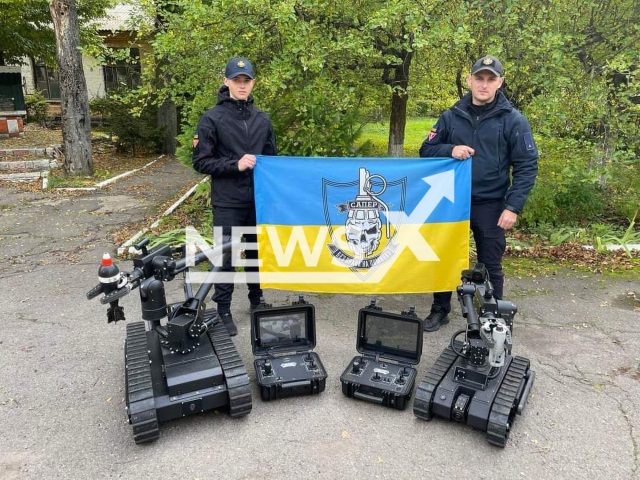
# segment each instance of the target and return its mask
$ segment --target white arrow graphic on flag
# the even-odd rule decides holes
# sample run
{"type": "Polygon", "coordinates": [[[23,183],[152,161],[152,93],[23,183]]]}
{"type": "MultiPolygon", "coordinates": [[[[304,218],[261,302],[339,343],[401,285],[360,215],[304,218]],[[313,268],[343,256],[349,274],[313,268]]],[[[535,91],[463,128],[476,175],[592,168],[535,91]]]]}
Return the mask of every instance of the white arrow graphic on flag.
{"type": "Polygon", "coordinates": [[[408,217],[405,212],[389,212],[391,222],[395,225],[402,225],[395,238],[398,246],[393,259],[379,266],[369,280],[374,283],[381,280],[406,247],[410,248],[419,261],[436,261],[440,260],[421,234],[419,230],[432,213],[443,198],[446,198],[454,204],[454,196],[455,174],[453,169],[421,179],[431,187],[408,217]]]}

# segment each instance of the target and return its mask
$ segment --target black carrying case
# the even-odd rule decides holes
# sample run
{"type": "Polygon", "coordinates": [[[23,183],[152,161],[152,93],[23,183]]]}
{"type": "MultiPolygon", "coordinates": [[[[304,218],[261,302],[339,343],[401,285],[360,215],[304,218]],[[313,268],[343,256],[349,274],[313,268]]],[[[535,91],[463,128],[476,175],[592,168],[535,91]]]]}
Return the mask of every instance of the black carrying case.
{"type": "Polygon", "coordinates": [[[318,355],[312,351],[316,345],[315,308],[300,295],[298,301],[294,302],[290,306],[274,307],[263,302],[251,315],[252,352],[258,357],[254,362],[256,380],[260,387],[262,400],[267,401],[289,396],[317,394],[325,390],[327,373],[318,355]]]}
{"type": "Polygon", "coordinates": [[[362,356],[355,356],[341,376],[342,390],[346,396],[401,410],[405,409],[411,396],[417,375],[417,370],[411,366],[418,364],[422,353],[423,336],[423,322],[416,315],[412,306],[408,312],[397,314],[382,311],[373,300],[370,305],[359,312],[357,337],[357,350],[362,356]]]}

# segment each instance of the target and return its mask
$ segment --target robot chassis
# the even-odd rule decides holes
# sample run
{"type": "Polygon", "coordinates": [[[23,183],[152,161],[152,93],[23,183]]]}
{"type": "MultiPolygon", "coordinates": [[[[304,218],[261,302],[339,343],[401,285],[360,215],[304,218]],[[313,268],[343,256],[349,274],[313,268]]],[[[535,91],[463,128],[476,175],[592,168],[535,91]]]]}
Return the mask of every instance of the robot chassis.
{"type": "MultiPolygon", "coordinates": [[[[205,280],[194,295],[189,282],[184,282],[185,301],[169,305],[166,300],[164,282],[172,281],[181,272],[185,277],[188,269],[184,246],[177,248],[162,244],[148,252],[148,238],[134,246],[143,253],[133,258],[133,272],[121,272],[106,253],[99,271],[100,284],[87,293],[88,300],[104,293],[100,303],[110,305],[107,313],[108,323],[125,320],[123,307],[118,305],[118,300],[138,287],[144,322],[134,322],[127,325],[125,345],[125,376],[127,412],[135,442],[139,444],[156,440],[159,436],[158,423],[214,409],[228,407],[230,417],[246,416],[252,409],[251,389],[246,369],[228,333],[215,309],[206,309],[204,301],[213,285],[213,280],[220,267],[212,265],[205,280]],[[164,325],[160,322],[166,316],[168,320],[164,325]]],[[[240,241],[226,239],[225,244],[195,255],[194,265],[222,255],[227,256],[240,241]]]]}
{"type": "Polygon", "coordinates": [[[462,285],[456,289],[463,316],[467,319],[467,327],[454,333],[448,346],[428,371],[425,378],[418,386],[414,403],[414,412],[417,417],[430,421],[435,415],[467,424],[487,433],[488,443],[504,448],[516,414],[522,414],[535,378],[535,372],[531,371],[529,359],[511,356],[513,323],[517,308],[512,302],[493,299],[493,290],[485,266],[478,263],[473,270],[462,271],[462,285]],[[465,337],[464,342],[455,340],[463,333],[465,337]]]}

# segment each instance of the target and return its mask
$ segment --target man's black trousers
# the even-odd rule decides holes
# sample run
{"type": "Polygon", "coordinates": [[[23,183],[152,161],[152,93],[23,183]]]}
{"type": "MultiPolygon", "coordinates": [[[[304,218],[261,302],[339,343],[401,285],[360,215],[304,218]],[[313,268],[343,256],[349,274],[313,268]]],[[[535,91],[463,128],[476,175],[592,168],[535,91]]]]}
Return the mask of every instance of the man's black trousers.
{"type": "MultiPolygon", "coordinates": [[[[254,207],[246,208],[213,207],[213,228],[222,227],[222,235],[227,236],[232,235],[232,227],[240,227],[245,226],[256,227],[256,215],[254,207]]],[[[228,284],[215,284],[215,292],[212,299],[217,305],[219,313],[226,313],[230,311],[230,306],[234,289],[234,283],[228,284]]],[[[251,304],[258,304],[262,295],[262,291],[259,283],[247,283],[249,290],[248,296],[251,304]]],[[[258,252],[254,249],[246,249],[246,259],[254,261],[258,259],[258,252]]],[[[222,271],[227,272],[232,272],[235,270],[231,263],[231,256],[227,260],[223,265],[222,271]]],[[[247,243],[256,243],[257,239],[255,234],[243,234],[247,243]]],[[[258,272],[260,268],[245,266],[245,272],[258,272]]],[[[214,231],[214,236],[218,233],[214,231]]]]}
{"type": "MultiPolygon", "coordinates": [[[[504,279],[501,262],[506,245],[505,231],[497,225],[505,204],[502,200],[491,202],[471,205],[470,220],[470,226],[473,233],[477,251],[477,262],[485,264],[494,288],[494,297],[502,300],[504,279]]],[[[452,292],[434,293],[434,305],[439,305],[447,312],[451,312],[451,304],[452,292]]]]}

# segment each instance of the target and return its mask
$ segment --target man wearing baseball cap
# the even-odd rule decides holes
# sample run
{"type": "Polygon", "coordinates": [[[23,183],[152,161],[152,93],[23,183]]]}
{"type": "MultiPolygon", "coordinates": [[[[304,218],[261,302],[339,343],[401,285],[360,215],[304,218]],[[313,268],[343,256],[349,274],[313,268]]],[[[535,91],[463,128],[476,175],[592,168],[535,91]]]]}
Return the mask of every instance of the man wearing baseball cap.
{"type": "MultiPolygon", "coordinates": [[[[538,154],[529,123],[523,115],[515,109],[500,90],[504,81],[502,63],[495,56],[485,56],[474,62],[467,80],[470,92],[448,110],[443,113],[420,148],[420,157],[452,157],[462,161],[472,157],[472,193],[470,223],[476,245],[478,262],[486,264],[494,290],[494,298],[502,299],[504,280],[501,263],[506,244],[505,231],[512,228],[523,209],[529,193],[534,184],[538,167],[537,162],[538,154]]],[[[434,331],[449,322],[447,316],[451,309],[451,292],[435,293],[430,315],[424,320],[424,331],[434,331]]]]}
{"type": "MultiPolygon", "coordinates": [[[[198,172],[211,175],[211,201],[213,212],[214,235],[220,226],[224,237],[232,234],[232,227],[256,227],[254,195],[253,170],[257,161],[256,155],[277,155],[273,126],[268,115],[254,106],[251,92],[255,84],[255,76],[253,67],[248,59],[237,57],[231,59],[226,66],[223,84],[219,89],[217,105],[201,116],[193,142],[193,165],[198,172]]],[[[234,284],[216,284],[213,299],[217,304],[218,312],[230,335],[236,335],[237,331],[230,310],[234,284]]],[[[262,292],[259,283],[248,283],[251,310],[259,305],[262,292]]],[[[247,260],[257,260],[257,250],[246,249],[247,260]]],[[[230,272],[234,271],[230,257],[223,267],[222,271],[230,272]]],[[[246,241],[255,244],[257,240],[255,234],[244,234],[246,241]]],[[[246,272],[258,272],[258,267],[246,266],[246,272]]]]}

